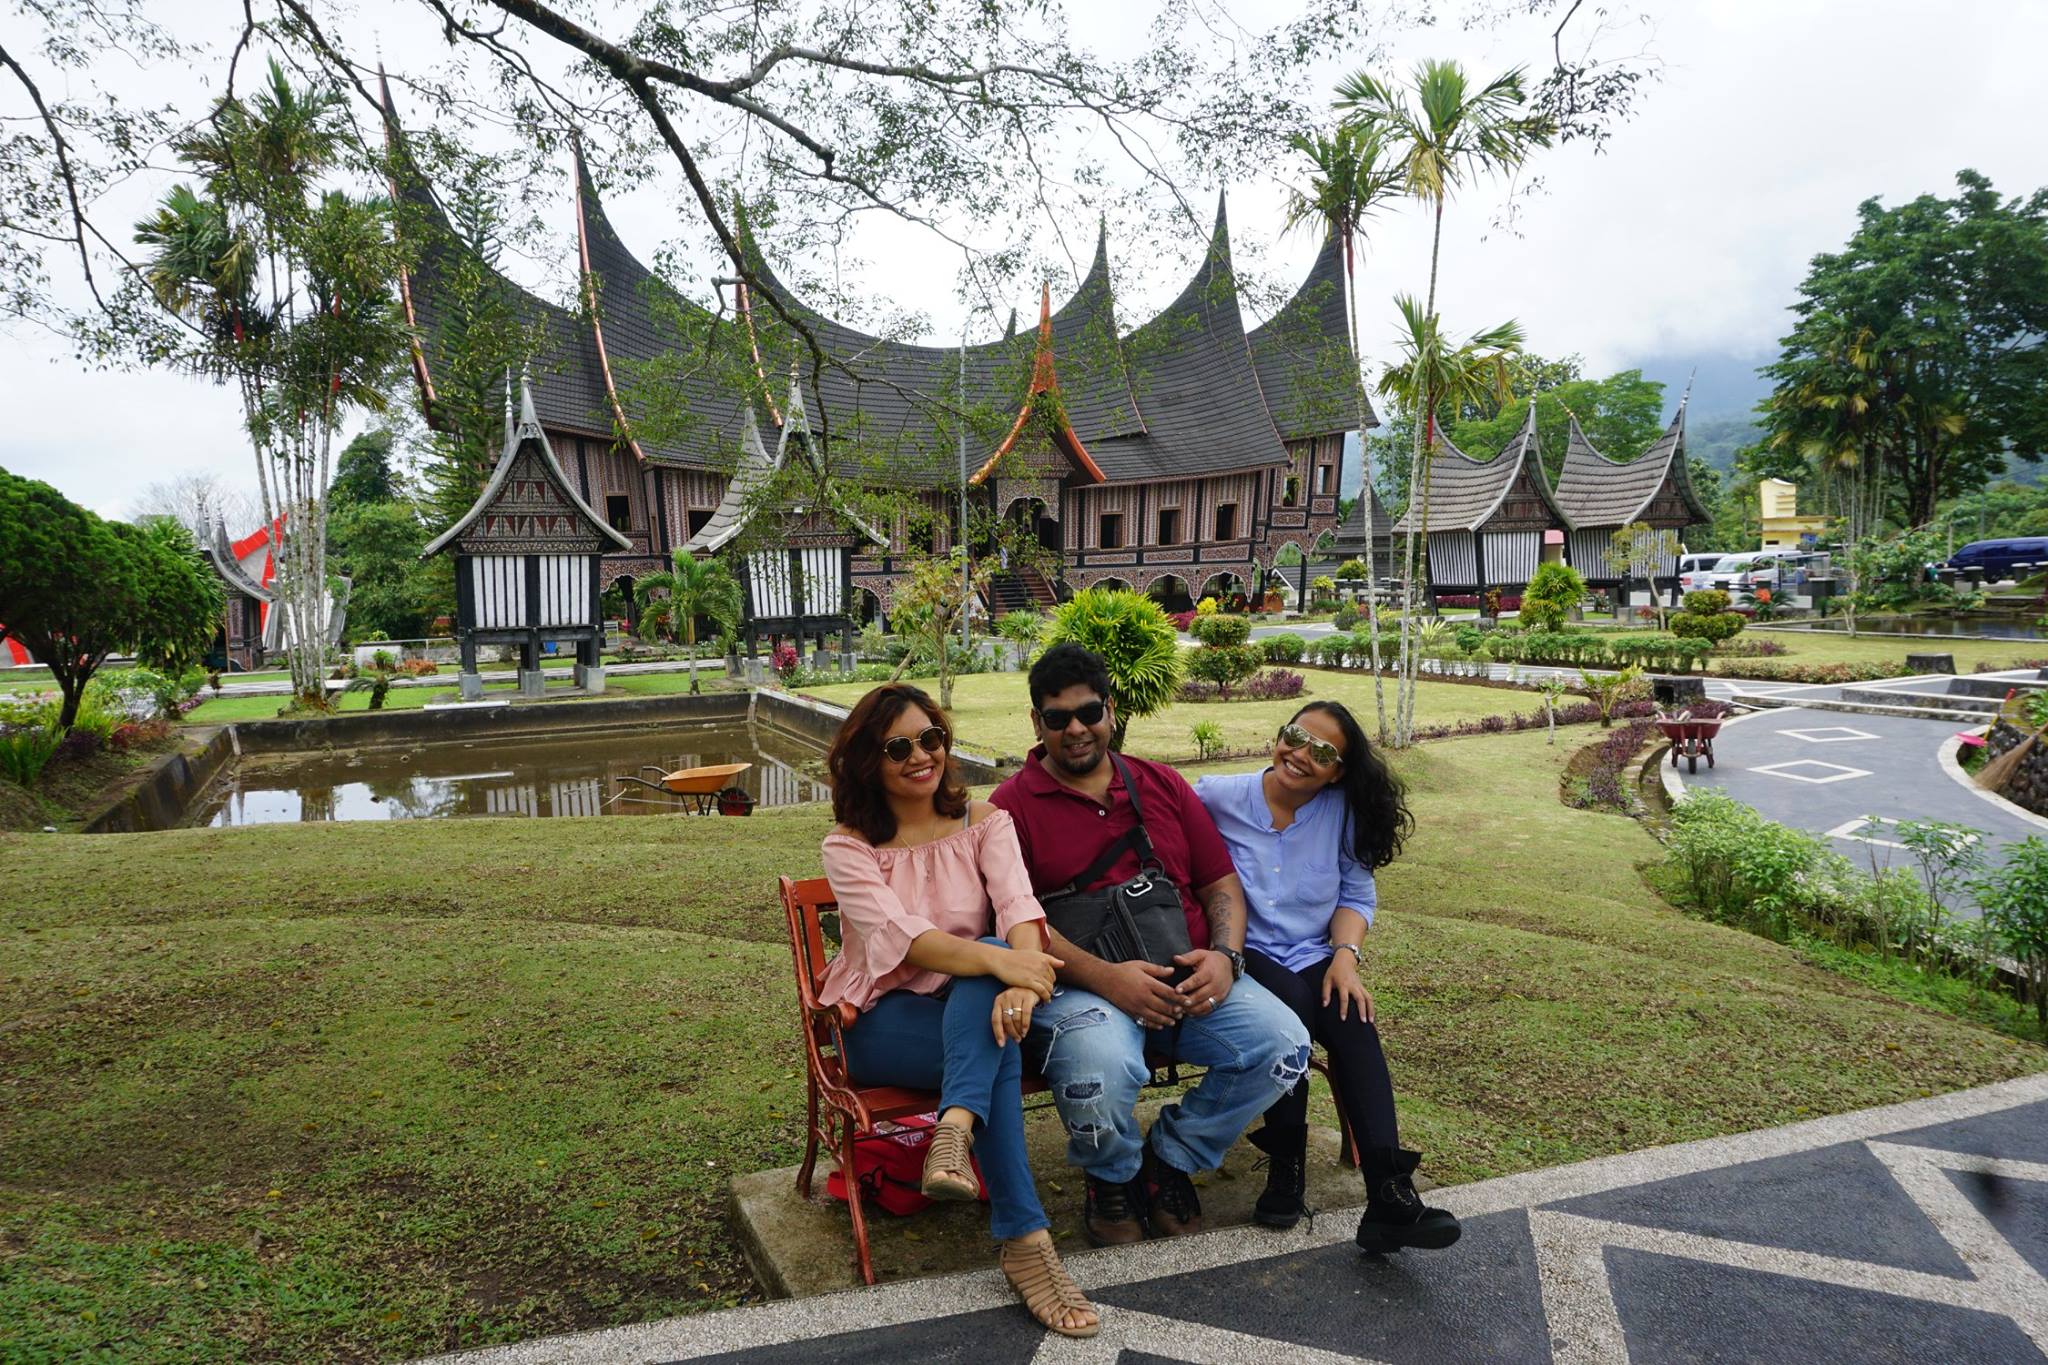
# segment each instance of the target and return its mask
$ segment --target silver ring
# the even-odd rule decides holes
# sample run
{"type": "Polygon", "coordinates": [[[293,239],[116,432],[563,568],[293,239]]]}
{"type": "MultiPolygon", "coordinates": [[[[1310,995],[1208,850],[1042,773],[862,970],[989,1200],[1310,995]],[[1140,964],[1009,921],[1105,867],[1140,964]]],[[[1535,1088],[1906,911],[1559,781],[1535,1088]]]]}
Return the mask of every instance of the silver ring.
{"type": "Polygon", "coordinates": [[[1006,1008],[1004,1012],[1006,1015],[1013,1016],[1018,1015],[1021,1011],[1017,1008],[1011,1007],[1013,1008],[1006,1008]]]}
{"type": "Polygon", "coordinates": [[[1217,1003],[1215,998],[1213,995],[1207,998],[1206,1003],[1212,1007],[1217,1003]]]}

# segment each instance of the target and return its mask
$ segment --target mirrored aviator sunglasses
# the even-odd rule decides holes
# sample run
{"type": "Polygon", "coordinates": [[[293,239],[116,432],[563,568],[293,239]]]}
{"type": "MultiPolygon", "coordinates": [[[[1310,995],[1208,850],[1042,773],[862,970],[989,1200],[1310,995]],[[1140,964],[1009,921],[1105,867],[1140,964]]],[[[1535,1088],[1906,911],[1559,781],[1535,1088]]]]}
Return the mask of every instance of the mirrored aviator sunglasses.
{"type": "Polygon", "coordinates": [[[1065,730],[1073,720],[1078,718],[1085,727],[1093,727],[1102,721],[1106,710],[1105,703],[1100,700],[1095,700],[1074,708],[1047,708],[1039,711],[1040,720],[1047,730],[1056,732],[1065,730]]]}
{"type": "Polygon", "coordinates": [[[1290,722],[1282,726],[1279,733],[1280,739],[1291,747],[1306,750],[1313,761],[1320,766],[1329,767],[1336,764],[1341,756],[1334,746],[1314,736],[1300,725],[1290,722]]]}
{"type": "Polygon", "coordinates": [[[885,756],[895,763],[902,764],[910,758],[914,744],[928,754],[936,754],[947,748],[947,739],[944,730],[935,725],[926,728],[913,739],[907,736],[897,736],[886,741],[881,747],[885,756]]]}

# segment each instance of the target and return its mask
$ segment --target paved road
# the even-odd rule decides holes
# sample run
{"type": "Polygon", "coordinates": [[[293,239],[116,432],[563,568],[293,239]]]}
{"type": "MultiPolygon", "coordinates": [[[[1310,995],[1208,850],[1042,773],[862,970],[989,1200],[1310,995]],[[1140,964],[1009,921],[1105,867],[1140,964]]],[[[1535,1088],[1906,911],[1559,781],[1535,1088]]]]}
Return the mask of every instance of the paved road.
{"type": "MultiPolygon", "coordinates": [[[[1863,866],[1901,866],[1918,871],[1885,824],[1902,820],[1936,820],[1965,825],[1982,832],[1988,854],[1995,860],[2007,846],[2031,835],[2048,836],[2048,820],[2035,821],[1995,805],[1946,770],[1939,757],[1943,744],[1966,727],[1982,724],[1963,717],[1946,721],[1789,708],[1758,712],[1725,725],[1717,742],[1717,767],[1679,775],[1683,785],[1719,788],[1777,822],[1828,836],[1836,849],[1863,866]]],[[[1974,907],[1957,906],[1959,913],[1975,914],[1974,907]]]]}
{"type": "Polygon", "coordinates": [[[2016,1362],[2048,1359],[2048,1073],[1955,1095],[1441,1190],[1431,1196],[1464,1219],[1466,1235],[1451,1251],[1366,1259],[1349,1243],[1356,1216],[1330,1212],[1286,1235],[1250,1229],[1074,1257],[1071,1268],[1105,1310],[1101,1335],[1071,1343],[1036,1329],[992,1271],[501,1347],[450,1358],[471,1365],[695,1361],[806,1365],[817,1360],[1140,1365],[1149,1362],[1792,1362],[2016,1362]]]}

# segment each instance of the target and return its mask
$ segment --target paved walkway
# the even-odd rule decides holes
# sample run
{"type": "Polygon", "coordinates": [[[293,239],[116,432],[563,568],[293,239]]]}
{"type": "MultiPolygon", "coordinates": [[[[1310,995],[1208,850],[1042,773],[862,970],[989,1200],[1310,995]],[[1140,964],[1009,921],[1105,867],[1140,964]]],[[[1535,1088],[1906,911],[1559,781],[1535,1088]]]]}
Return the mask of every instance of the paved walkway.
{"type": "Polygon", "coordinates": [[[499,1347],[448,1358],[470,1365],[641,1362],[974,1361],[977,1365],[1184,1362],[1729,1362],[2048,1361],[2048,1073],[1953,1095],[1440,1190],[1430,1196],[1465,1220],[1465,1237],[1450,1251],[1367,1259],[1350,1244],[1357,1211],[1331,1211],[1286,1235],[1251,1229],[1073,1257],[1072,1270],[1105,1310],[1100,1336],[1072,1342],[1036,1329],[993,1271],[499,1347]]]}
{"type": "MultiPolygon", "coordinates": [[[[1777,823],[1828,836],[1835,848],[1862,866],[1917,868],[1887,826],[1901,820],[1933,820],[1965,825],[1983,833],[1988,856],[1996,860],[2007,846],[2029,836],[2048,836],[2048,821],[1990,800],[1943,755],[1944,746],[1965,728],[1981,728],[1981,720],[1961,716],[1949,721],[1822,711],[1793,706],[1755,713],[1726,723],[1716,741],[1717,767],[1675,774],[1681,786],[1719,788],[1777,823]]],[[[1958,913],[1975,914],[1973,906],[1958,906],[1958,913]]]]}

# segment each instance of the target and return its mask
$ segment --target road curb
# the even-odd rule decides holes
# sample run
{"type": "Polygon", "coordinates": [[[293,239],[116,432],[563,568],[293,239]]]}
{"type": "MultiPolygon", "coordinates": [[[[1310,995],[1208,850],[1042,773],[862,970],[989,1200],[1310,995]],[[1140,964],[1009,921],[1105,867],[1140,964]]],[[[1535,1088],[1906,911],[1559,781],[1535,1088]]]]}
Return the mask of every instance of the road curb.
{"type": "Polygon", "coordinates": [[[1941,768],[1946,775],[1973,794],[2007,815],[2048,832],[2048,819],[1978,785],[1972,776],[1961,768],[1958,757],[1962,737],[1959,733],[1952,736],[1941,745],[1937,755],[1941,768]]]}

